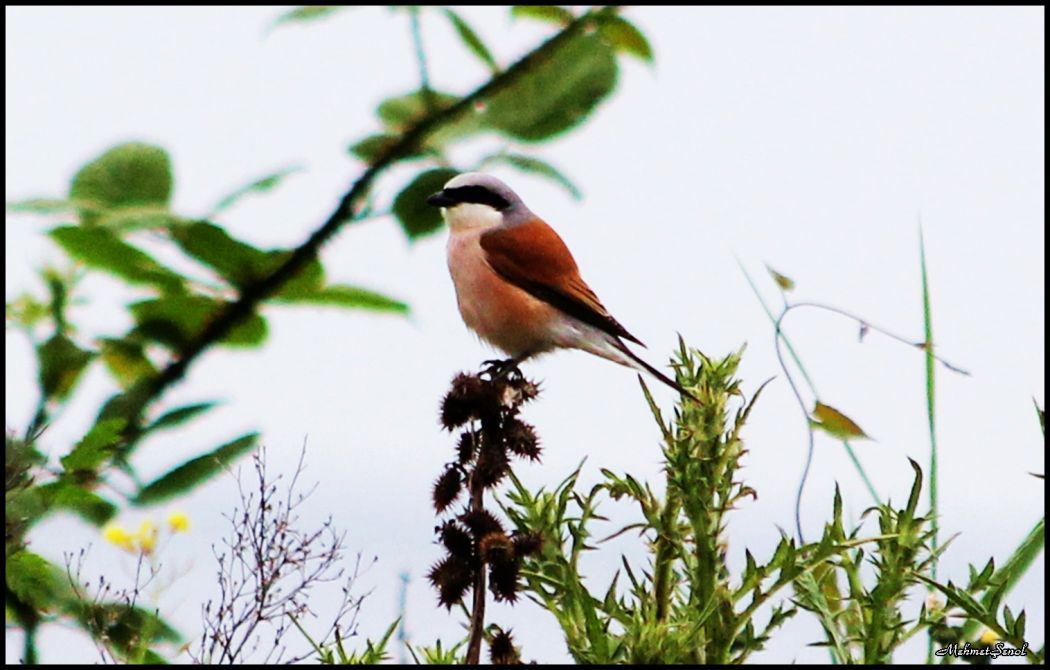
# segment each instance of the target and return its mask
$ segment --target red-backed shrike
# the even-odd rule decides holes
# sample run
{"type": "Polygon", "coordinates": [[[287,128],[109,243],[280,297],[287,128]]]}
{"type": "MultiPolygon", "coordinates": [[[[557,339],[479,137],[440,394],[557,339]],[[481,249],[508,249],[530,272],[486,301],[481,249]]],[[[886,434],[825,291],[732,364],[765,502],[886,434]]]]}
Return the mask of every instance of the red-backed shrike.
{"type": "Polygon", "coordinates": [[[428,204],[440,207],[450,230],[447,259],[463,321],[484,340],[511,356],[515,365],[531,356],[561,348],[581,349],[620,364],[648,372],[667,385],[691,397],[680,385],[629,351],[623,339],[645,346],[611,316],[579,274],[574,258],[558,233],[529,209],[512,189],[495,177],[480,173],[464,173],[447,182],[442,190],[427,198],[428,204]]]}

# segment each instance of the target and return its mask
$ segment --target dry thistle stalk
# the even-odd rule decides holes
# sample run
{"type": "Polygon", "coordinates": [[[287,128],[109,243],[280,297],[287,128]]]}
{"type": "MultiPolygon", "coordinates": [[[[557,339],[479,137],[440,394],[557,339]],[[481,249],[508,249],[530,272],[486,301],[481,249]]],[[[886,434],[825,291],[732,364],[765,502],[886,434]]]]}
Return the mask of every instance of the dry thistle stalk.
{"type": "MultiPolygon", "coordinates": [[[[435,482],[433,492],[434,509],[440,515],[449,510],[466,491],[467,495],[461,511],[435,529],[446,554],[431,570],[428,577],[438,594],[438,601],[449,610],[473,589],[470,635],[466,659],[468,664],[479,664],[483,633],[486,579],[497,601],[516,602],[521,559],[539,550],[543,539],[534,535],[508,534],[500,520],[484,508],[484,492],[497,486],[509,474],[511,458],[524,458],[538,462],[541,451],[536,433],[532,426],[518,418],[520,408],[539,394],[538,385],[524,378],[517,368],[495,364],[475,375],[459,373],[441,403],[440,422],[448,431],[461,430],[456,446],[456,455],[435,482]]],[[[521,663],[509,633],[500,630],[490,641],[490,654],[494,663],[521,663]]]]}

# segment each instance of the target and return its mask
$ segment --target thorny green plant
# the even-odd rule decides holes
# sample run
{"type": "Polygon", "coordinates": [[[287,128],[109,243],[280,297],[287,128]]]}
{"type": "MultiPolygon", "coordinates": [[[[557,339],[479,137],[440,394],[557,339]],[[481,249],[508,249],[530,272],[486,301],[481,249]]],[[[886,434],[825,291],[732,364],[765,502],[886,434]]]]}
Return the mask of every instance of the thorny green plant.
{"type": "MultiPolygon", "coordinates": [[[[674,422],[666,423],[642,382],[642,387],[662,434],[666,489],[662,497],[631,475],[602,470],[604,480],[585,492],[577,490],[578,469],[551,491],[530,491],[511,473],[513,487],[501,505],[519,532],[539,533],[545,540],[539,552],[523,561],[524,593],[554,615],[564,634],[570,655],[579,663],[740,663],[765,645],[773,631],[801,609],[815,614],[827,638],[814,644],[829,647],[836,662],[891,662],[893,652],[916,633],[929,630],[936,636],[951,628],[949,616],[978,620],[1014,647],[1024,646],[1024,615],[996,609],[1004,592],[991,563],[974,575],[967,590],[927,578],[928,567],[948,546],[933,547],[930,516],[917,513],[923,478],[921,467],[912,460],[915,478],[905,507],[878,504],[864,514],[877,520],[877,535],[862,535],[860,525],[847,532],[842,519],[842,500],[836,488],[831,517],[817,542],[802,544],[784,535],[771,556],[761,562],[744,549],[745,570],[733,575],[727,566],[725,533],[729,512],[756,492],[737,479],[741,458],[747,453],[740,435],[761,388],[746,402],[735,375],[741,352],[716,360],[681,345],[675,363],[679,383],[699,397],[701,405],[686,402],[676,410],[674,422]],[[598,550],[602,542],[634,530],[644,539],[649,558],[643,567],[626,560],[607,588],[595,593],[586,585],[580,562],[583,553],[598,550]],[[595,543],[600,502],[607,498],[632,500],[642,517],[595,543]],[[906,613],[909,591],[924,583],[944,593],[949,606],[921,607],[917,615],[906,613]],[[981,601],[979,594],[995,591],[981,601]]],[[[1042,661],[1042,650],[1028,653],[1029,661],[1042,661]]]]}
{"type": "Polygon", "coordinates": [[[796,611],[794,607],[775,604],[768,619],[757,623],[754,613],[797,576],[815,569],[844,547],[830,543],[799,546],[794,539],[783,537],[772,557],[760,564],[747,552],[747,570],[736,581],[730,577],[725,561],[726,516],[740,503],[756,493],[737,478],[741,458],[747,453],[740,435],[761,388],[747,402],[735,375],[741,351],[715,361],[681,345],[675,366],[679,383],[699,398],[700,403],[682,402],[672,423],[667,423],[642,382],[642,387],[663,436],[666,492],[663,497],[629,474],[619,475],[603,469],[604,480],[585,493],[576,490],[579,468],[552,491],[529,492],[516,477],[503,508],[520,532],[538,533],[547,539],[538,555],[525,561],[523,572],[529,596],[555,615],[565,635],[570,654],[579,663],[741,663],[796,611]],[[634,530],[645,538],[650,557],[648,566],[634,566],[622,559],[626,589],[620,589],[620,571],[601,595],[592,593],[585,584],[579,563],[583,552],[596,550],[591,540],[601,498],[629,499],[636,503],[642,519],[617,531],[610,538],[634,530]]]}
{"type": "MultiPolygon", "coordinates": [[[[802,496],[814,452],[814,433],[818,429],[839,438],[876,504],[881,503],[875,488],[853,450],[850,440],[868,437],[854,421],[838,410],[822,402],[814,384],[801,359],[782,327],[787,314],[800,309],[818,310],[858,323],[860,341],[871,331],[924,352],[924,391],[930,444],[929,467],[926,477],[930,511],[923,517],[930,556],[923,564],[925,571],[921,576],[909,577],[909,584],[924,582],[931,592],[939,590],[937,567],[939,551],[938,452],[936,422],[935,370],[938,363],[951,372],[969,376],[968,372],[950,363],[935,352],[932,323],[931,294],[927,269],[925,243],[919,226],[919,251],[924,339],[914,341],[875,324],[869,320],[838,307],[816,302],[791,300],[788,295],[796,288],[793,280],[767,266],[769,272],[780,291],[784,308],[775,316],[742,262],[741,269],[774,326],[777,359],[806,420],[808,440],[807,452],[795,504],[796,533],[803,538],[800,516],[802,496]],[[814,410],[807,411],[802,392],[784,356],[786,350],[814,399],[814,410]]],[[[971,607],[962,626],[953,627],[948,623],[942,606],[936,598],[931,599],[933,614],[941,613],[939,619],[924,610],[919,613],[918,626],[928,632],[927,663],[933,663],[935,656],[935,644],[967,644],[975,641],[979,622],[995,619],[997,605],[1023,575],[1043,549],[1045,518],[1041,518],[1001,568],[981,581],[974,581],[979,573],[971,565],[971,587],[966,590],[970,593],[984,593],[980,604],[986,609],[974,617],[975,610],[971,607]]],[[[855,638],[871,635],[861,625],[863,621],[854,615],[840,620],[847,625],[844,636],[855,638]]],[[[852,657],[848,650],[834,643],[829,632],[829,649],[832,660],[849,661],[852,657]]],[[[862,658],[887,656],[894,645],[865,647],[862,658]]],[[[1006,639],[1001,630],[990,624],[985,623],[990,634],[1006,639]]],[[[894,577],[887,574],[883,591],[889,590],[894,577]]],[[[1041,429],[1043,425],[1043,411],[1037,406],[1041,429]]],[[[1013,624],[1012,614],[1004,613],[1005,620],[1013,624]]],[[[838,588],[833,581],[825,585],[829,590],[838,588]]],[[[953,603],[961,602],[957,593],[953,603]]],[[[915,634],[914,628],[905,637],[915,634]]]]}

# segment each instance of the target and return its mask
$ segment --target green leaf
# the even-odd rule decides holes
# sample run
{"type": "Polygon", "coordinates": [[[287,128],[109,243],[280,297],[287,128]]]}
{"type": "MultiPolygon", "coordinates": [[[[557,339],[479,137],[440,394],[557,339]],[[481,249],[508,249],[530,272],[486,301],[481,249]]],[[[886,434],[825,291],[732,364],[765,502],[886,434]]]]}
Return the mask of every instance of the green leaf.
{"type": "MultiPolygon", "coordinates": [[[[351,151],[368,162],[373,163],[388,150],[402,139],[401,135],[431,114],[445,110],[458,102],[461,97],[431,89],[426,91],[419,90],[387,99],[378,106],[377,113],[385,128],[384,134],[370,136],[352,146],[351,151]]],[[[441,156],[441,148],[450,141],[461,139],[486,129],[481,111],[485,106],[479,103],[473,110],[462,110],[454,116],[449,117],[406,150],[402,158],[411,159],[426,155],[441,156]]]]}
{"type": "Polygon", "coordinates": [[[442,189],[445,183],[457,175],[458,171],[448,168],[436,168],[419,173],[395,198],[392,209],[402,228],[410,240],[435,232],[442,226],[442,220],[439,208],[428,205],[425,201],[428,196],[442,189]]]}
{"type": "Polygon", "coordinates": [[[449,19],[460,38],[470,51],[476,55],[482,62],[486,64],[493,73],[499,73],[499,67],[490,51],[478,35],[460,15],[450,9],[446,8],[443,13],[449,19]]]}
{"type": "Polygon", "coordinates": [[[103,228],[67,226],[52,229],[48,235],[73,258],[83,262],[90,267],[108,272],[134,284],[143,284],[155,286],[166,292],[176,293],[184,291],[184,278],[160,264],[147,254],[120,239],[114,232],[103,228]]]}
{"type": "Polygon", "coordinates": [[[5,564],[6,585],[22,602],[37,610],[50,611],[58,607],[73,597],[72,590],[63,571],[40,556],[23,549],[6,557],[5,564]]]}
{"type": "Polygon", "coordinates": [[[812,412],[813,419],[811,422],[814,427],[819,428],[836,437],[845,439],[852,438],[870,438],[853,420],[835,408],[817,401],[812,412]]]}
{"type": "Polygon", "coordinates": [[[240,456],[254,448],[258,440],[258,433],[250,433],[219,447],[211,452],[200,456],[186,462],[142,488],[132,501],[135,505],[150,505],[165,501],[189,490],[201,484],[230,465],[240,456]]]}
{"type": "Polygon", "coordinates": [[[913,469],[915,475],[907,504],[901,516],[902,519],[906,519],[910,522],[914,517],[922,487],[923,473],[918,463],[914,460],[909,458],[909,463],[913,469]]]}
{"type": "MultiPolygon", "coordinates": [[[[319,260],[313,259],[300,269],[298,273],[284,283],[271,299],[272,301],[294,300],[300,297],[311,295],[322,289],[325,283],[324,269],[319,260]]],[[[269,252],[271,257],[270,261],[274,269],[285,262],[292,252],[283,251],[269,252]]]]}
{"type": "Polygon", "coordinates": [[[340,10],[347,9],[347,6],[301,6],[282,15],[274,21],[273,27],[277,27],[284,24],[291,23],[299,23],[313,21],[327,17],[340,10]]]}
{"type": "Polygon", "coordinates": [[[75,612],[79,622],[94,638],[106,640],[107,649],[114,651],[121,661],[139,663],[158,656],[149,650],[149,645],[164,642],[179,643],[181,639],[179,633],[169,624],[155,613],[144,608],[132,607],[120,602],[106,602],[102,603],[83,603],[75,612]]]}
{"type": "Polygon", "coordinates": [[[596,33],[579,35],[558,46],[547,57],[506,87],[501,89],[486,101],[485,111],[477,116],[488,126],[515,139],[527,142],[538,142],[567,131],[582,123],[615,88],[618,70],[614,50],[596,33]]]}
{"type": "Polygon", "coordinates": [[[8,322],[26,328],[32,328],[44,320],[51,312],[49,306],[37,300],[34,296],[27,292],[22,294],[14,300],[6,304],[6,318],[8,322]]]}
{"type": "Polygon", "coordinates": [[[427,91],[419,90],[403,95],[390,98],[380,103],[377,109],[377,114],[388,131],[395,134],[400,134],[411,128],[431,112],[443,110],[453,105],[460,100],[459,96],[438,91],[432,89],[427,91]]]}
{"type": "Polygon", "coordinates": [[[768,271],[780,289],[785,292],[793,290],[795,287],[795,282],[791,279],[775,270],[766,263],[767,272],[768,271]]]}
{"type": "Polygon", "coordinates": [[[1040,408],[1033,397],[1033,402],[1039,419],[1041,431],[1045,437],[1045,412],[1043,408],[1040,408]]]}
{"type": "MultiPolygon", "coordinates": [[[[1042,554],[1045,543],[1045,517],[1038,521],[1016,549],[997,572],[991,577],[991,582],[1002,584],[1002,595],[1009,593],[1017,583],[1029,570],[1037,558],[1042,554]]],[[[963,627],[963,639],[971,639],[976,634],[978,623],[972,619],[966,621],[963,627]]],[[[988,592],[982,598],[982,604],[988,607],[992,602],[995,594],[988,592]]]]}
{"type": "Polygon", "coordinates": [[[72,390],[80,376],[95,354],[90,351],[79,348],[74,342],[64,335],[57,334],[38,347],[37,352],[39,364],[39,382],[42,393],[47,399],[64,400],[72,390]]]}
{"type": "Polygon", "coordinates": [[[146,404],[152,399],[153,383],[153,378],[143,378],[138,381],[127,390],[112,396],[104,403],[97,416],[96,422],[100,422],[106,419],[113,419],[120,418],[126,420],[130,420],[137,417],[143,410],[146,404]]]}
{"type": "Polygon", "coordinates": [[[131,339],[100,338],[101,348],[101,357],[114,379],[126,390],[142,379],[157,374],[157,369],[145,354],[145,349],[142,342],[131,339]]]}
{"type": "MultiPolygon", "coordinates": [[[[288,259],[292,252],[284,250],[261,250],[232,237],[222,228],[212,223],[199,221],[172,230],[172,237],[184,252],[215,271],[224,279],[237,288],[242,290],[260,281],[271,274],[288,259]]],[[[273,298],[317,291],[324,283],[323,266],[315,259],[305,265],[297,275],[287,281],[273,298]]]]}
{"type": "Polygon", "coordinates": [[[36,449],[32,443],[19,439],[9,432],[5,437],[5,454],[6,486],[7,492],[26,487],[34,482],[30,472],[33,467],[46,463],[47,458],[36,449]]]}
{"type": "Polygon", "coordinates": [[[544,177],[554,182],[565,189],[574,199],[578,200],[582,198],[582,194],[575,184],[550,163],[534,157],[518,154],[497,154],[485,162],[504,162],[520,171],[544,177]]]}
{"type": "MultiPolygon", "coordinates": [[[[366,163],[372,165],[402,139],[400,135],[385,133],[379,133],[367,137],[351,145],[347,150],[366,163]]],[[[432,147],[426,147],[404,154],[400,159],[405,161],[417,159],[429,155],[434,155],[438,152],[432,147]]],[[[440,132],[431,136],[431,140],[437,135],[446,136],[447,132],[440,132]]]]}
{"type": "Polygon", "coordinates": [[[357,287],[346,285],[332,285],[310,292],[305,292],[297,295],[279,296],[275,301],[281,303],[323,305],[384,312],[407,314],[409,309],[407,304],[381,294],[357,287]]]}
{"type": "Polygon", "coordinates": [[[66,472],[85,471],[93,471],[113,454],[114,448],[122,439],[122,432],[127,424],[126,418],[115,417],[99,420],[78,443],[70,453],[60,459],[66,472]]]}
{"type": "Polygon", "coordinates": [[[171,237],[185,253],[214,270],[222,277],[238,288],[242,288],[257,280],[272,270],[273,262],[268,252],[256,248],[231,236],[221,227],[208,222],[199,221],[172,229],[171,237]]]}
{"type": "Polygon", "coordinates": [[[8,212],[17,213],[51,214],[76,211],[77,209],[88,207],[90,203],[78,202],[67,199],[43,198],[32,198],[25,200],[9,203],[6,206],[8,212]]]}
{"type": "Polygon", "coordinates": [[[97,226],[116,231],[127,232],[141,230],[162,230],[183,224],[184,219],[158,206],[136,206],[104,211],[100,213],[96,221],[97,226]]]}
{"type": "Polygon", "coordinates": [[[397,135],[386,133],[382,133],[369,136],[351,145],[348,149],[349,152],[371,166],[381,156],[387,152],[391,147],[399,141],[400,137],[397,135]]]}
{"type": "Polygon", "coordinates": [[[72,512],[96,526],[102,526],[113,518],[117,511],[116,505],[94,493],[68,481],[63,480],[45,484],[39,487],[39,492],[49,508],[54,509],[64,509],[72,512]]]}
{"type": "Polygon", "coordinates": [[[41,272],[41,276],[48,287],[50,295],[50,302],[49,307],[55,326],[56,334],[64,334],[68,328],[65,316],[65,311],[68,301],[69,294],[73,288],[75,280],[71,275],[75,268],[71,268],[64,273],[50,266],[46,266],[41,272]]]}
{"type": "Polygon", "coordinates": [[[147,432],[161,429],[165,429],[177,426],[182,424],[194,417],[209,410],[217,404],[216,402],[205,402],[182,406],[169,411],[164,414],[146,428],[147,432]]]}
{"type": "MultiPolygon", "coordinates": [[[[209,322],[217,316],[223,307],[223,303],[207,297],[198,295],[176,295],[134,303],[128,306],[137,324],[136,332],[178,351],[184,348],[200,334],[209,322]]],[[[263,343],[267,334],[267,324],[260,314],[253,313],[236,326],[221,342],[229,346],[255,347],[263,343]]]]}
{"type": "Polygon", "coordinates": [[[220,200],[212,210],[212,216],[232,206],[241,200],[244,196],[256,193],[264,193],[274,189],[289,175],[299,172],[303,168],[296,166],[292,166],[277,171],[255,180],[237,189],[220,200]]]}
{"type": "Polygon", "coordinates": [[[654,59],[651,45],[642,32],[633,24],[627,20],[617,15],[609,15],[602,18],[599,28],[602,33],[614,46],[617,50],[631,55],[651,65],[654,59]]]}
{"type": "Polygon", "coordinates": [[[170,159],[164,150],[155,146],[134,142],[115,146],[83,167],[74,177],[70,191],[70,200],[89,202],[92,209],[84,210],[83,221],[87,225],[97,221],[97,214],[92,210],[96,208],[109,210],[128,207],[155,206],[166,209],[171,196],[173,181],[170,159]]]}
{"type": "Polygon", "coordinates": [[[575,18],[571,11],[560,6],[539,6],[527,5],[525,6],[515,6],[511,7],[511,15],[513,19],[524,18],[528,18],[564,26],[572,22],[575,18]]]}

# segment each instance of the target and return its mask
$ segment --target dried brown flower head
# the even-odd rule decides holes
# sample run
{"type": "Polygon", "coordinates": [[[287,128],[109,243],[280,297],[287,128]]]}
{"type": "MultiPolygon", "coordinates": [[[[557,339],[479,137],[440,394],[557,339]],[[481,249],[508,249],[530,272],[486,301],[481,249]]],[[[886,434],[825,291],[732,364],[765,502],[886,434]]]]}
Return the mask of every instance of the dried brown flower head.
{"type": "Polygon", "coordinates": [[[506,665],[521,664],[520,654],[514,646],[511,632],[497,629],[490,643],[490,659],[494,665],[506,665]]]}
{"type": "Polygon", "coordinates": [[[469,561],[452,556],[448,556],[433,567],[428,574],[428,579],[437,590],[439,603],[449,609],[461,600],[471,586],[474,576],[474,571],[469,561]]]}
{"type": "Polygon", "coordinates": [[[542,537],[539,533],[533,532],[520,534],[515,533],[511,538],[514,548],[514,554],[518,557],[526,557],[539,552],[542,547],[543,541],[542,537]]]}
{"type": "Polygon", "coordinates": [[[516,418],[510,418],[503,424],[503,438],[509,450],[519,456],[538,462],[541,452],[538,439],[533,426],[516,418]]]}
{"type": "Polygon", "coordinates": [[[469,561],[473,560],[473,540],[470,534],[460,524],[452,520],[445,522],[438,530],[441,542],[451,556],[464,560],[469,561]]]}
{"type": "Polygon", "coordinates": [[[433,502],[435,509],[439,514],[443,512],[457,499],[461,492],[463,483],[461,474],[458,468],[454,466],[450,466],[445,471],[435,482],[433,490],[433,502]]]}

